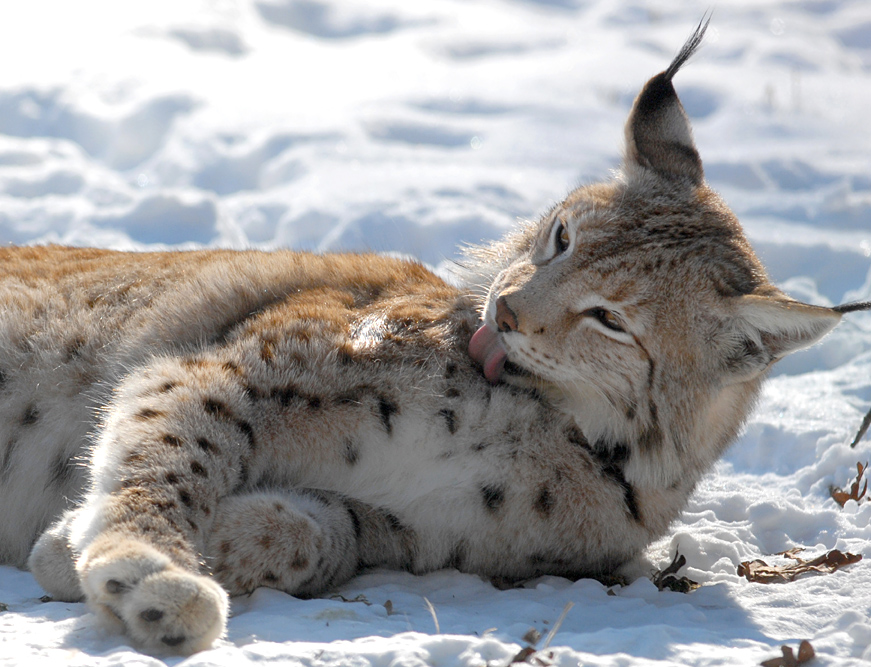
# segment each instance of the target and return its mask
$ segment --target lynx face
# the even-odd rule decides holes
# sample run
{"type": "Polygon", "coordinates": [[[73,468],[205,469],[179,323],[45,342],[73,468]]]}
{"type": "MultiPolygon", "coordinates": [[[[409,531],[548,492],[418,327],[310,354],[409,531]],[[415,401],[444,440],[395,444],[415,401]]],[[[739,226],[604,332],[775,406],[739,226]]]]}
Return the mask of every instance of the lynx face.
{"type": "Polygon", "coordinates": [[[574,417],[589,440],[603,445],[633,443],[627,469],[632,482],[645,486],[674,484],[688,466],[702,469],[718,457],[734,436],[756,395],[766,370],[780,357],[816,341],[839,321],[838,313],[792,301],[771,284],[730,209],[703,181],[703,172],[688,120],[669,80],[697,45],[691,40],[669,69],[650,81],[636,101],[626,127],[627,150],[623,173],[613,183],[578,188],[537,223],[528,226],[497,251],[478,253],[493,262],[497,270],[483,307],[483,326],[471,341],[470,354],[482,363],[487,379],[529,387],[544,393],[574,417]],[[503,265],[496,264],[495,257],[509,257],[503,265]]]}

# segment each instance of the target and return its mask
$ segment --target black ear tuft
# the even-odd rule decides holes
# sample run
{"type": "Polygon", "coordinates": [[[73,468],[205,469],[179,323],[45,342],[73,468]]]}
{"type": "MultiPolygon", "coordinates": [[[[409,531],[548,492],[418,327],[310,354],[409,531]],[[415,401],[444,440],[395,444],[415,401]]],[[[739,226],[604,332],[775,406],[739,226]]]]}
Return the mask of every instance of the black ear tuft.
{"type": "Polygon", "coordinates": [[[641,167],[646,168],[669,180],[688,180],[695,186],[702,185],[704,175],[701,160],[693,141],[689,121],[671,82],[675,74],[697,49],[703,38],[710,19],[705,17],[681,49],[667,69],[649,80],[636,99],[626,125],[626,167],[631,176],[632,168],[641,167]]]}
{"type": "Polygon", "coordinates": [[[706,15],[701,21],[693,33],[688,39],[672,62],[664,73],[663,73],[669,82],[677,72],[695,52],[700,45],[710,22],[710,15],[706,15]]]}
{"type": "Polygon", "coordinates": [[[871,302],[853,302],[832,307],[832,310],[842,314],[854,312],[858,311],[871,310],[871,302]]]}

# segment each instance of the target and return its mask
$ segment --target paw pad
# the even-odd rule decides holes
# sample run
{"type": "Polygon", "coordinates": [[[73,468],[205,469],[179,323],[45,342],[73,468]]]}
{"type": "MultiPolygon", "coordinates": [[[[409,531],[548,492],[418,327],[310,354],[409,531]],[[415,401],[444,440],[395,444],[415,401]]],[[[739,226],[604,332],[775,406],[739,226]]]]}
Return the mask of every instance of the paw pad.
{"type": "Polygon", "coordinates": [[[169,636],[164,636],[161,638],[161,642],[166,645],[170,647],[176,647],[182,644],[186,640],[186,636],[180,636],[175,637],[169,636]]]}
{"type": "Polygon", "coordinates": [[[228,609],[227,593],[211,579],[184,570],[172,564],[169,558],[148,544],[127,540],[110,542],[104,535],[99,545],[92,545],[80,561],[78,567],[89,604],[113,627],[125,632],[137,646],[148,652],[189,654],[209,647],[223,633],[228,609]]]}
{"type": "Polygon", "coordinates": [[[115,595],[120,593],[128,588],[128,586],[119,581],[113,579],[109,579],[105,584],[105,589],[107,593],[115,595]]]}
{"type": "Polygon", "coordinates": [[[158,609],[151,608],[145,610],[140,613],[140,617],[147,622],[155,622],[161,620],[164,616],[164,612],[158,609]]]}

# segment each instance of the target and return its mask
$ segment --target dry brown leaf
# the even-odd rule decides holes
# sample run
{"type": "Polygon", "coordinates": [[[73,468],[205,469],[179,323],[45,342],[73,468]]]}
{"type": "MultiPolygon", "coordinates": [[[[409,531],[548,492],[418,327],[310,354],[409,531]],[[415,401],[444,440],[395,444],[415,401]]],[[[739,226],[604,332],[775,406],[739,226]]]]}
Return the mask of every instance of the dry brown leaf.
{"type": "Polygon", "coordinates": [[[766,660],[759,664],[763,667],[795,667],[799,664],[791,648],[787,646],[781,646],[782,656],[766,660]]]}
{"type": "Polygon", "coordinates": [[[691,580],[685,576],[678,578],[677,573],[686,563],[686,558],[676,550],[674,558],[670,565],[655,574],[652,579],[653,583],[657,586],[658,590],[662,591],[667,589],[675,592],[688,593],[700,587],[700,584],[691,580]]]}
{"type": "Polygon", "coordinates": [[[554,656],[553,652],[548,652],[545,656],[530,646],[521,650],[511,661],[509,665],[513,664],[524,663],[535,665],[539,667],[552,667],[552,661],[554,656]]]}
{"type": "Polygon", "coordinates": [[[528,659],[536,652],[535,648],[531,646],[527,646],[519,651],[512,659],[509,664],[528,662],[528,659]]]}
{"type": "Polygon", "coordinates": [[[811,645],[807,640],[803,640],[800,644],[797,658],[792,648],[785,646],[781,647],[782,656],[766,660],[761,663],[762,667],[795,667],[810,660],[816,655],[811,645]]]}
{"type": "Polygon", "coordinates": [[[815,652],[809,641],[803,640],[800,644],[799,649],[797,661],[800,663],[806,662],[815,657],[815,652]]]}
{"type": "Polygon", "coordinates": [[[535,628],[529,628],[522,638],[528,645],[534,646],[540,641],[541,635],[539,631],[535,628]]]}
{"type": "Polygon", "coordinates": [[[860,493],[859,489],[862,478],[868,467],[867,461],[864,467],[861,463],[857,463],[857,475],[848,492],[834,486],[830,488],[831,497],[842,507],[851,499],[860,502],[866,495],[868,484],[867,477],[860,493]]]}
{"type": "Polygon", "coordinates": [[[847,565],[855,563],[862,559],[862,555],[841,552],[835,549],[811,560],[804,560],[796,555],[804,549],[798,547],[778,554],[797,562],[780,566],[772,566],[761,560],[743,562],[738,566],[737,575],[746,577],[748,581],[758,583],[785,583],[793,581],[799,576],[809,572],[813,572],[826,574],[831,573],[847,565]]]}

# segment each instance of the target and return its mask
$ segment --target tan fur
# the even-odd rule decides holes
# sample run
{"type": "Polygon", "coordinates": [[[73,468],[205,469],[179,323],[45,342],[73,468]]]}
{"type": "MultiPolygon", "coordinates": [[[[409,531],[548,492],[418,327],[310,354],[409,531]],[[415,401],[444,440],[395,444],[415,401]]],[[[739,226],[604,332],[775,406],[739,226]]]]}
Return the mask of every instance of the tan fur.
{"type": "Polygon", "coordinates": [[[0,540],[0,561],[30,566],[41,585],[57,599],[85,599],[104,619],[149,652],[189,653],[209,646],[225,629],[228,596],[266,585],[299,595],[316,595],[370,565],[424,572],[446,567],[510,581],[546,574],[578,577],[612,572],[666,531],[700,478],[735,437],[772,362],[817,340],[839,321],[839,314],[790,300],[771,285],[729,209],[703,182],[701,164],[670,79],[701,39],[698,32],[667,71],[648,82],[628,120],[624,173],[613,182],[580,188],[542,217],[496,244],[470,252],[468,285],[486,284],[484,294],[449,286],[418,264],[375,256],[215,251],[134,254],[55,247],[0,249],[0,540]]]}

